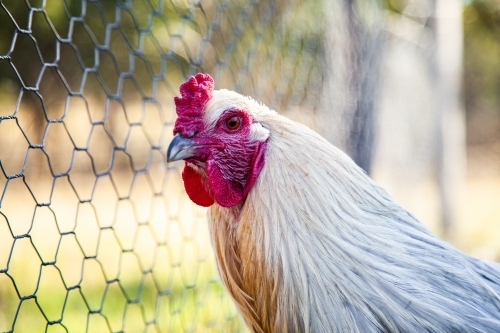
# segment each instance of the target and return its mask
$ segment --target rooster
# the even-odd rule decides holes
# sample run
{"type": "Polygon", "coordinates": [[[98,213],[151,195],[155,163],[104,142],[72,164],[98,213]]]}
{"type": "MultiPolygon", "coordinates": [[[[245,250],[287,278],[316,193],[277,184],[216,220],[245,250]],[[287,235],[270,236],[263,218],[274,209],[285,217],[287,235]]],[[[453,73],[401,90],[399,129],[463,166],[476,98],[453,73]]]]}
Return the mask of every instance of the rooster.
{"type": "Polygon", "coordinates": [[[345,154],[308,127],[292,121],[250,98],[228,90],[213,90],[214,82],[208,74],[197,74],[180,86],[181,97],[175,97],[177,117],[174,128],[174,136],[167,150],[167,161],[186,160],[182,176],[187,194],[194,203],[209,208],[210,231],[220,277],[250,329],[254,332],[488,332],[500,332],[500,269],[492,263],[487,263],[466,255],[432,234],[412,215],[395,202],[382,188],[377,185],[345,154]]]}

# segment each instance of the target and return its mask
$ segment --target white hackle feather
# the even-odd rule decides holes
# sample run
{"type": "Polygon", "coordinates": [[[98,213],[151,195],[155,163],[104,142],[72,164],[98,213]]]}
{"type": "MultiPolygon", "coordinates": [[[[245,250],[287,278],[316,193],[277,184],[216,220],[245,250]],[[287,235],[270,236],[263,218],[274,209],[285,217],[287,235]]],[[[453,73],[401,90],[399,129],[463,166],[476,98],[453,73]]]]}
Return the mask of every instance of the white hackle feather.
{"type": "Polygon", "coordinates": [[[205,110],[205,124],[214,124],[225,109],[238,108],[247,111],[269,134],[265,157],[265,165],[245,202],[231,208],[224,208],[214,203],[209,212],[212,239],[221,278],[250,328],[255,332],[362,332],[500,332],[500,270],[491,265],[466,255],[434,236],[412,215],[395,202],[385,191],[374,183],[349,157],[306,126],[293,122],[251,99],[229,91],[215,91],[205,110]]]}

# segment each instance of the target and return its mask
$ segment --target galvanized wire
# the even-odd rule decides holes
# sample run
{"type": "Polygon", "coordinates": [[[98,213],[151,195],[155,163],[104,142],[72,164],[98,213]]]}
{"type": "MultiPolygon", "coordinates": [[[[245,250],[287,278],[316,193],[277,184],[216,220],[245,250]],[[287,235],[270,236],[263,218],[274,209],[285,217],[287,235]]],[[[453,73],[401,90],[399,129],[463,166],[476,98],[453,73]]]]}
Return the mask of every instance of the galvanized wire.
{"type": "Polygon", "coordinates": [[[178,94],[178,87],[188,76],[200,71],[212,73],[218,86],[250,94],[277,109],[288,110],[290,116],[312,123],[311,115],[318,106],[322,84],[320,31],[321,24],[302,24],[300,29],[292,24],[298,19],[307,20],[319,5],[297,1],[246,1],[118,0],[114,2],[101,0],[12,0],[0,2],[0,221],[0,332],[196,332],[200,331],[233,332],[246,330],[218,279],[210,247],[204,209],[194,206],[185,195],[179,175],[180,164],[166,166],[165,155],[175,117],[173,97],[178,94]]]}

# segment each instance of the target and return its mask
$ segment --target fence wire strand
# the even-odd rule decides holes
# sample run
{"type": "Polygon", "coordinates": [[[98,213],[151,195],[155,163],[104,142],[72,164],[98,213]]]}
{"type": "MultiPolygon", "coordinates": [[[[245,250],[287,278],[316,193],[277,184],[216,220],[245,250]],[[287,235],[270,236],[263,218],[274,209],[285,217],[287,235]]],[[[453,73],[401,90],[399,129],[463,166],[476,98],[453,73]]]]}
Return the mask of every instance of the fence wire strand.
{"type": "Polygon", "coordinates": [[[175,117],[173,97],[178,94],[178,87],[188,76],[200,71],[212,73],[219,87],[230,88],[250,94],[275,108],[288,109],[292,118],[301,108],[312,113],[317,106],[322,83],[318,62],[321,55],[318,23],[292,29],[292,23],[318,8],[318,2],[234,0],[230,1],[134,0],[99,1],[95,0],[9,0],[0,2],[0,206],[0,332],[237,332],[246,330],[217,277],[210,247],[204,209],[194,206],[185,195],[179,175],[179,164],[166,165],[165,154],[175,117]]]}

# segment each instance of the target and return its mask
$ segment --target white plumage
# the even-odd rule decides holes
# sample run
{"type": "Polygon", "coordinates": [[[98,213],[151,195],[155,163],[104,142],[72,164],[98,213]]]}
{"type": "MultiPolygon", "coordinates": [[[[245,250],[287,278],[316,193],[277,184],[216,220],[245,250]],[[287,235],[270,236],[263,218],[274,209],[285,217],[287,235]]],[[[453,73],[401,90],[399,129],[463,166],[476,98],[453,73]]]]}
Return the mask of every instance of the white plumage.
{"type": "Polygon", "coordinates": [[[253,332],[406,332],[500,332],[500,270],[491,265],[466,255],[433,235],[412,215],[395,202],[385,191],[374,183],[349,157],[306,126],[293,122],[251,99],[229,91],[216,91],[204,108],[204,124],[210,129],[226,109],[242,110],[252,117],[256,129],[255,140],[267,140],[264,166],[245,200],[229,209],[214,203],[209,210],[211,235],[221,278],[253,332]]]}

